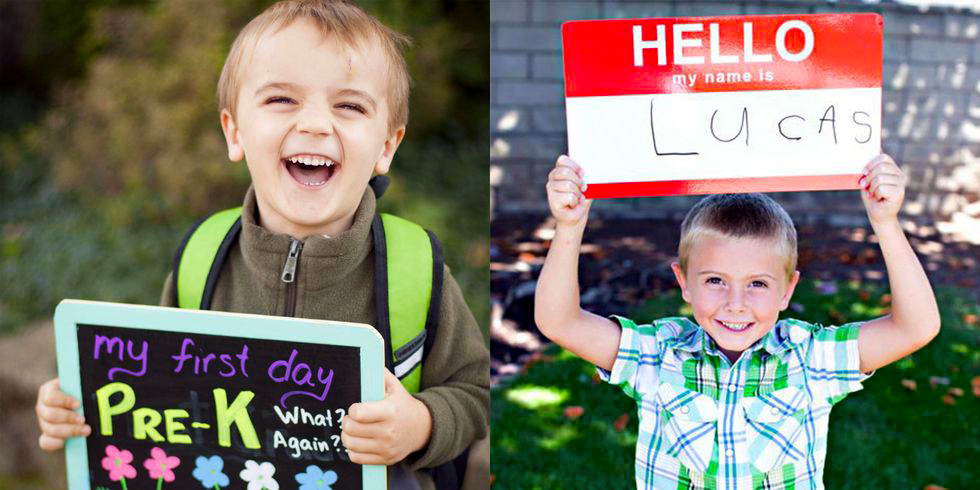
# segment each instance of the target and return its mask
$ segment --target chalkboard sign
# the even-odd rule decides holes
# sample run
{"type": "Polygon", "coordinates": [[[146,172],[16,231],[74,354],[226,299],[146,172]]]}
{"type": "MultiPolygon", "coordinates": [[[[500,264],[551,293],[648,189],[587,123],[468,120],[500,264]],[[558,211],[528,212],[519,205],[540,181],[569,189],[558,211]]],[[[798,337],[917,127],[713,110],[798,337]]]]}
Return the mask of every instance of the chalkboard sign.
{"type": "Polygon", "coordinates": [[[62,390],[82,401],[80,410],[93,430],[89,437],[69,439],[65,444],[70,489],[117,489],[266,488],[339,489],[385,488],[385,467],[351,463],[339,438],[346,410],[355,402],[380,400],[383,396],[383,340],[369,325],[252,315],[68,300],[58,306],[55,316],[57,355],[62,390]]]}

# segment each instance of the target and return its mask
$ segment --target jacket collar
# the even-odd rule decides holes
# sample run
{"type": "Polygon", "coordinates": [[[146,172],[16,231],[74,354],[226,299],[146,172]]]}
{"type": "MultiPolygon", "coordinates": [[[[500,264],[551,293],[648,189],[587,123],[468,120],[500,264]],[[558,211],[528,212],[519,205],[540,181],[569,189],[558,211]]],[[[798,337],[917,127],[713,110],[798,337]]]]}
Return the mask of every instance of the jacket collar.
{"type": "MultiPolygon", "coordinates": [[[[371,225],[376,209],[376,196],[369,186],[363,194],[354,216],[351,228],[337,235],[330,237],[316,235],[304,238],[297,273],[298,285],[308,291],[323,289],[342,281],[359,267],[373,250],[371,225]]],[[[277,287],[281,285],[281,273],[293,238],[285,234],[274,233],[259,225],[259,212],[254,187],[250,187],[246,194],[242,210],[242,229],[240,239],[240,247],[246,266],[254,280],[268,287],[277,287]]]]}

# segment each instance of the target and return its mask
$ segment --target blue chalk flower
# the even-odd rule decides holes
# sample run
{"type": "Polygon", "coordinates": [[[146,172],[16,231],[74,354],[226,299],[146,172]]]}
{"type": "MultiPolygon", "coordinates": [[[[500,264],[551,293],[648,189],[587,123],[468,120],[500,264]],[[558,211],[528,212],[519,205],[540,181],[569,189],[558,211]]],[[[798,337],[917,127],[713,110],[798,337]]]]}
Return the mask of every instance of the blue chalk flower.
{"type": "Polygon", "coordinates": [[[314,465],[311,465],[306,468],[306,472],[297,474],[295,478],[300,485],[299,490],[332,490],[331,485],[335,483],[338,479],[336,472],[332,471],[323,472],[320,468],[314,465]]]}
{"type": "Polygon", "coordinates": [[[229,477],[222,472],[223,466],[223,459],[218,456],[212,456],[206,459],[203,455],[196,458],[196,468],[192,471],[192,475],[202,483],[203,487],[210,488],[224,487],[229,485],[229,477]]]}

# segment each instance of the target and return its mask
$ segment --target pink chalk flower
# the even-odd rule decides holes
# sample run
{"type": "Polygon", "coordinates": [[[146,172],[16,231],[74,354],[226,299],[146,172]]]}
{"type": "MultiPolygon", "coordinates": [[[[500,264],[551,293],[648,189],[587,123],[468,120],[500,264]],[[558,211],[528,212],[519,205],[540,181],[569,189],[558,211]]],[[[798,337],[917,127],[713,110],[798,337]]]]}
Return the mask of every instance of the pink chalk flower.
{"type": "Polygon", "coordinates": [[[136,475],[136,469],[130,464],[133,460],[133,456],[131,452],[127,450],[120,450],[113,445],[106,446],[106,456],[102,460],[102,467],[109,472],[109,476],[112,481],[118,481],[121,479],[128,478],[133,479],[136,475]]]}
{"type": "Polygon", "coordinates": [[[172,482],[176,478],[172,470],[178,466],[180,462],[179,458],[175,456],[168,456],[160,447],[155,447],[151,449],[151,457],[144,460],[144,466],[149,472],[151,479],[162,479],[167,482],[172,482]]]}

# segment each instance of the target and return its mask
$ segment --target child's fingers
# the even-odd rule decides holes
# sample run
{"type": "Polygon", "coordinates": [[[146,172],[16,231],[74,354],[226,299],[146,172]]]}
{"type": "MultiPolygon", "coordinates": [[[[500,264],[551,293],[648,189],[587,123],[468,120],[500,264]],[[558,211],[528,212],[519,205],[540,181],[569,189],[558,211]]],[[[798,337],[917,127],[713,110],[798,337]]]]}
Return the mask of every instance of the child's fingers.
{"type": "Polygon", "coordinates": [[[350,435],[345,432],[341,436],[341,440],[347,450],[359,453],[379,454],[383,451],[384,447],[383,443],[378,439],[374,438],[360,437],[350,435]]]}
{"type": "Polygon", "coordinates": [[[42,421],[41,426],[42,433],[50,437],[55,438],[66,439],[71,437],[86,436],[90,434],[91,430],[88,425],[76,424],[54,424],[42,421]]]}
{"type": "Polygon", "coordinates": [[[371,453],[364,453],[348,450],[348,455],[351,462],[364,465],[379,465],[388,464],[387,460],[379,455],[371,453]]]}
{"type": "Polygon", "coordinates": [[[585,184],[581,176],[569,167],[555,167],[549,174],[549,182],[569,181],[575,184],[576,186],[584,188],[585,184]]]}
{"type": "Polygon", "coordinates": [[[359,422],[350,418],[344,423],[342,430],[342,436],[346,434],[353,437],[370,438],[374,439],[383,437],[387,428],[378,423],[369,423],[359,422]]]}
{"type": "Polygon", "coordinates": [[[895,185],[904,188],[906,181],[905,175],[899,171],[895,172],[888,172],[879,170],[875,168],[870,175],[864,176],[859,180],[859,185],[865,189],[871,189],[883,184],[895,185]]]}
{"type": "Polygon", "coordinates": [[[571,193],[562,193],[559,197],[559,202],[561,206],[571,209],[576,207],[585,197],[579,194],[571,193]]]}
{"type": "Polygon", "coordinates": [[[872,196],[879,200],[896,200],[902,196],[901,190],[899,187],[892,184],[881,184],[883,185],[874,186],[870,191],[872,196]]]}
{"type": "Polygon", "coordinates": [[[555,192],[576,194],[577,195],[581,195],[583,190],[580,186],[573,182],[569,181],[553,181],[549,183],[552,190],[555,192]]]}
{"type": "Polygon", "coordinates": [[[870,187],[878,187],[882,185],[890,185],[899,186],[903,184],[903,180],[901,176],[897,175],[889,174],[878,174],[870,179],[870,187]]]}
{"type": "Polygon", "coordinates": [[[46,405],[40,402],[36,407],[36,412],[40,421],[55,424],[80,424],[84,423],[84,417],[77,413],[67,409],[55,406],[46,405]]]}
{"type": "Polygon", "coordinates": [[[882,154],[877,157],[867,164],[862,172],[864,176],[868,177],[869,179],[880,174],[904,175],[902,171],[898,166],[888,155],[882,154]]]}
{"type": "Polygon", "coordinates": [[[866,187],[871,196],[878,200],[889,199],[896,199],[902,197],[904,187],[901,183],[901,180],[893,176],[878,176],[866,187]]]}
{"type": "Polygon", "coordinates": [[[60,388],[59,378],[55,378],[44,383],[39,387],[38,398],[39,403],[50,406],[61,407],[69,409],[74,409],[80,407],[80,402],[75,398],[62,392],[60,388]]]}
{"type": "Polygon", "coordinates": [[[894,160],[888,155],[884,153],[881,153],[870,160],[863,168],[862,173],[866,175],[870,172],[876,167],[880,166],[883,164],[888,164],[895,165],[894,160]]]}
{"type": "MultiPolygon", "coordinates": [[[[351,420],[365,424],[387,420],[393,416],[393,407],[389,404],[381,401],[375,402],[362,402],[352,404],[347,413],[347,417],[351,420]]],[[[345,430],[347,421],[345,418],[345,430]]]]}
{"type": "Polygon", "coordinates": [[[42,450],[49,451],[53,451],[58,450],[64,447],[64,439],[62,439],[51,437],[42,433],[38,441],[39,445],[42,450]]]}
{"type": "Polygon", "coordinates": [[[581,175],[583,172],[581,166],[569,157],[566,155],[560,155],[556,162],[556,167],[564,167],[569,168],[575,173],[581,175]]]}

